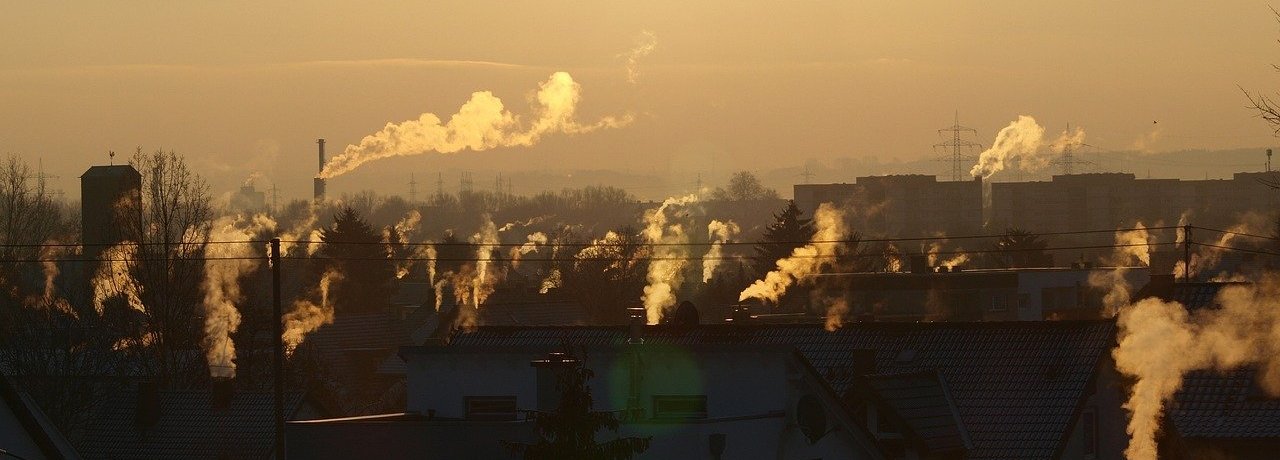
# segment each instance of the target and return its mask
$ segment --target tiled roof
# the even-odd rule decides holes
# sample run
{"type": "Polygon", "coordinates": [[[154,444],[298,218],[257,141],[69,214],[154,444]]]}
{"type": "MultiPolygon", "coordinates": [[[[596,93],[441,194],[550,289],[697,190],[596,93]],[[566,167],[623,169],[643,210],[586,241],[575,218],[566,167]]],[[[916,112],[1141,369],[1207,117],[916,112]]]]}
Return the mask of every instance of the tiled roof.
{"type": "MultiPolygon", "coordinates": [[[[107,395],[86,428],[78,450],[86,459],[259,459],[271,457],[274,444],[274,402],[272,393],[258,392],[237,392],[226,411],[213,411],[211,391],[207,390],[159,391],[159,420],[145,430],[136,423],[137,391],[122,391],[107,395]]],[[[286,415],[295,413],[302,402],[299,394],[289,394],[285,400],[286,415]]]]}
{"type": "Polygon", "coordinates": [[[928,452],[936,454],[963,451],[972,448],[964,427],[950,397],[945,381],[934,370],[902,374],[886,374],[867,376],[867,382],[883,402],[889,405],[903,420],[909,429],[922,443],[928,452]]]}
{"type": "MultiPolygon", "coordinates": [[[[855,350],[875,350],[876,373],[906,373],[934,370],[944,379],[973,445],[967,458],[1048,458],[1054,455],[1096,370],[1099,360],[1114,345],[1115,323],[1108,321],[1056,321],[1046,322],[854,323],[832,333],[813,325],[730,325],[689,328],[646,326],[644,343],[680,345],[713,344],[794,345],[839,394],[850,390],[858,377],[851,358],[855,350]]],[[[553,348],[565,342],[586,345],[619,345],[626,342],[626,327],[482,327],[473,332],[456,334],[450,346],[538,347],[553,348]]]]}
{"type": "Polygon", "coordinates": [[[1258,385],[1258,368],[1244,367],[1224,372],[1203,370],[1190,372],[1184,379],[1182,389],[1176,393],[1169,410],[1169,417],[1180,436],[1186,438],[1241,439],[1280,438],[1280,399],[1268,396],[1258,385]]]}
{"type": "Polygon", "coordinates": [[[333,323],[325,325],[308,335],[304,343],[314,347],[321,353],[331,373],[335,375],[349,375],[356,370],[357,360],[364,359],[371,354],[379,355],[372,358],[379,360],[394,353],[397,347],[411,344],[407,331],[387,313],[373,313],[371,314],[344,315],[336,316],[333,323]]]}

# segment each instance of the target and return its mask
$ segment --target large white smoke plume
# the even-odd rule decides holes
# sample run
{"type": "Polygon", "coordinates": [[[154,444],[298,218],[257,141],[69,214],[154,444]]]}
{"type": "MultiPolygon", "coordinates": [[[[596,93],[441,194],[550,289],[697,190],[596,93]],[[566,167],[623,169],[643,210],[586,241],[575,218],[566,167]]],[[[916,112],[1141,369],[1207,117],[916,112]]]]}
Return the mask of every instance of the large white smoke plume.
{"type": "Polygon", "coordinates": [[[822,203],[814,214],[814,223],[816,231],[808,245],[794,249],[791,255],[777,261],[775,269],[766,274],[764,278],[755,282],[740,293],[739,301],[754,298],[768,301],[776,304],[789,287],[810,275],[818,273],[824,265],[832,264],[842,249],[844,240],[848,233],[843,220],[843,213],[831,203],[822,203]]]}
{"type": "Polygon", "coordinates": [[[630,115],[605,117],[593,123],[583,124],[577,121],[575,115],[581,96],[581,86],[566,72],[554,72],[538,89],[532,117],[526,120],[506,110],[502,101],[487,90],[476,92],[446,123],[435,114],[425,113],[415,120],[387,124],[381,131],[364,137],[359,144],[346,146],[344,152],[332,158],[318,176],[322,178],[331,178],[350,172],[366,162],[390,157],[419,155],[430,152],[453,153],[465,150],[479,151],[502,147],[529,146],[536,144],[544,135],[586,133],[603,128],[616,128],[629,123],[633,119],[630,115]]]}
{"type": "MultiPolygon", "coordinates": [[[[233,378],[236,372],[236,349],[231,336],[238,328],[242,319],[236,304],[244,301],[240,283],[241,278],[257,269],[263,256],[257,253],[252,245],[246,243],[214,244],[206,247],[205,277],[202,283],[204,311],[205,315],[203,344],[212,377],[233,378]]],[[[256,215],[251,218],[223,217],[214,222],[209,239],[215,242],[248,241],[266,232],[275,232],[276,222],[264,215],[256,215]]]]}
{"type": "Polygon", "coordinates": [[[1046,142],[1044,128],[1038,124],[1034,118],[1023,115],[998,132],[991,146],[980,154],[978,161],[971,169],[970,174],[986,179],[1003,170],[1015,168],[1031,172],[1040,170],[1048,166],[1053,158],[1053,154],[1062,153],[1066,148],[1083,144],[1085,137],[1085,131],[1078,127],[1070,131],[1065,130],[1056,138],[1049,143],[1047,152],[1040,149],[1046,142]]]}
{"type": "Polygon", "coordinates": [[[712,220],[708,225],[708,236],[711,240],[711,245],[708,251],[704,256],[703,261],[703,283],[709,283],[712,279],[723,258],[723,254],[722,245],[730,241],[734,236],[740,232],[739,226],[732,221],[722,222],[718,220],[712,220]]]}
{"type": "Polygon", "coordinates": [[[1223,288],[1215,299],[1221,308],[1198,310],[1190,314],[1185,306],[1153,298],[1145,299],[1121,311],[1118,321],[1119,343],[1113,354],[1118,370],[1136,379],[1125,407],[1131,413],[1127,431],[1131,437],[1125,456],[1132,460],[1157,458],[1157,438],[1166,404],[1181,387],[1186,374],[1193,370],[1205,369],[1228,370],[1251,364],[1259,368],[1258,378],[1263,389],[1273,396],[1280,395],[1280,310],[1274,307],[1280,300],[1280,278],[1271,274],[1255,285],[1237,285],[1223,288]]]}
{"type": "Polygon", "coordinates": [[[687,245],[689,238],[685,228],[685,223],[678,220],[680,209],[698,201],[697,195],[692,194],[685,196],[668,198],[657,208],[645,213],[646,226],[642,233],[648,243],[653,244],[653,258],[648,266],[647,281],[642,299],[646,312],[648,324],[657,324],[661,319],[665,311],[676,304],[676,294],[682,284],[689,254],[687,245]]]}
{"type": "Polygon", "coordinates": [[[343,279],[341,273],[331,268],[324,273],[320,280],[316,289],[320,300],[318,304],[306,299],[295,300],[291,311],[285,314],[284,321],[284,332],[282,338],[287,350],[290,355],[302,342],[307,334],[317,329],[323,325],[332,323],[334,319],[334,308],[330,300],[330,288],[333,282],[343,279]]]}

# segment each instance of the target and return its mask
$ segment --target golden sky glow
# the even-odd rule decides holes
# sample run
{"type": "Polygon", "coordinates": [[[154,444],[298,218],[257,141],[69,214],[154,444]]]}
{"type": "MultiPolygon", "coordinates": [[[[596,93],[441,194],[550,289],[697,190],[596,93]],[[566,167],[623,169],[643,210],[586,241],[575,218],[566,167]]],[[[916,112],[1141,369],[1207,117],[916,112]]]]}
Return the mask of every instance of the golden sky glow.
{"type": "Polygon", "coordinates": [[[329,2],[18,2],[7,7],[0,42],[0,151],[40,159],[73,197],[79,172],[106,159],[105,151],[127,152],[135,146],[172,148],[186,154],[222,190],[257,172],[278,183],[286,196],[306,196],[313,174],[314,137],[326,137],[335,152],[392,122],[415,119],[424,112],[450,115],[476,91],[490,90],[518,115],[531,109],[527,99],[553,71],[568,71],[583,89],[578,116],[586,121],[619,113],[635,113],[635,121],[624,128],[546,139],[537,146],[389,159],[347,175],[333,190],[361,190],[411,169],[425,175],[459,169],[582,168],[701,171],[713,176],[735,169],[771,168],[840,157],[910,159],[934,156],[935,130],[948,125],[957,109],[964,124],[978,129],[983,144],[1019,115],[1032,115],[1054,134],[1069,122],[1088,131],[1088,142],[1104,150],[1262,147],[1274,143],[1270,129],[1251,115],[1237,86],[1270,92],[1280,88],[1272,63],[1280,63],[1280,29],[1266,3],[1238,1],[1115,2],[937,1],[887,2],[329,2]],[[638,60],[637,83],[628,83],[625,53],[641,39],[644,30],[656,36],[656,50],[638,60]]]}

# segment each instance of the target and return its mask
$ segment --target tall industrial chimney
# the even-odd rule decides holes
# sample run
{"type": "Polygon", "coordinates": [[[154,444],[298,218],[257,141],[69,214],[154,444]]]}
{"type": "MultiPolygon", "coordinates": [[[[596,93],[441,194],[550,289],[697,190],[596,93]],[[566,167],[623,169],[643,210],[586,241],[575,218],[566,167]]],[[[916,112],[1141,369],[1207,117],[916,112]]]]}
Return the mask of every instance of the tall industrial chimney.
{"type": "MultiPolygon", "coordinates": [[[[317,176],[314,180],[314,201],[317,203],[323,202],[325,197],[325,191],[326,183],[325,179],[317,176]]],[[[317,139],[318,149],[318,172],[322,172],[325,166],[326,161],[325,154],[325,139],[317,139]]]]}

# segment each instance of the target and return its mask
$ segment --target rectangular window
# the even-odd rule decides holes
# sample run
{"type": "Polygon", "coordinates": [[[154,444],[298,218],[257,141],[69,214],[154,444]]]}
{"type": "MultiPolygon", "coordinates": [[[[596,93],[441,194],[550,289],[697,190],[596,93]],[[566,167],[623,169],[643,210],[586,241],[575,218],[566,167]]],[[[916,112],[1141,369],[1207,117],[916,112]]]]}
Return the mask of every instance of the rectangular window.
{"type": "Polygon", "coordinates": [[[1008,310],[1008,299],[1005,294],[996,293],[998,294],[992,294],[991,301],[990,311],[995,312],[1002,312],[1008,310]]]}
{"type": "Polygon", "coordinates": [[[1082,415],[1082,426],[1084,449],[1084,453],[1092,459],[1097,453],[1097,437],[1096,416],[1095,412],[1091,410],[1087,410],[1082,415]]]}
{"type": "Polygon", "coordinates": [[[517,405],[515,396],[465,396],[466,420],[497,421],[517,420],[517,405]]]}
{"type": "Polygon", "coordinates": [[[703,395],[655,395],[652,397],[654,418],[665,419],[707,419],[707,397],[703,395]]]}

